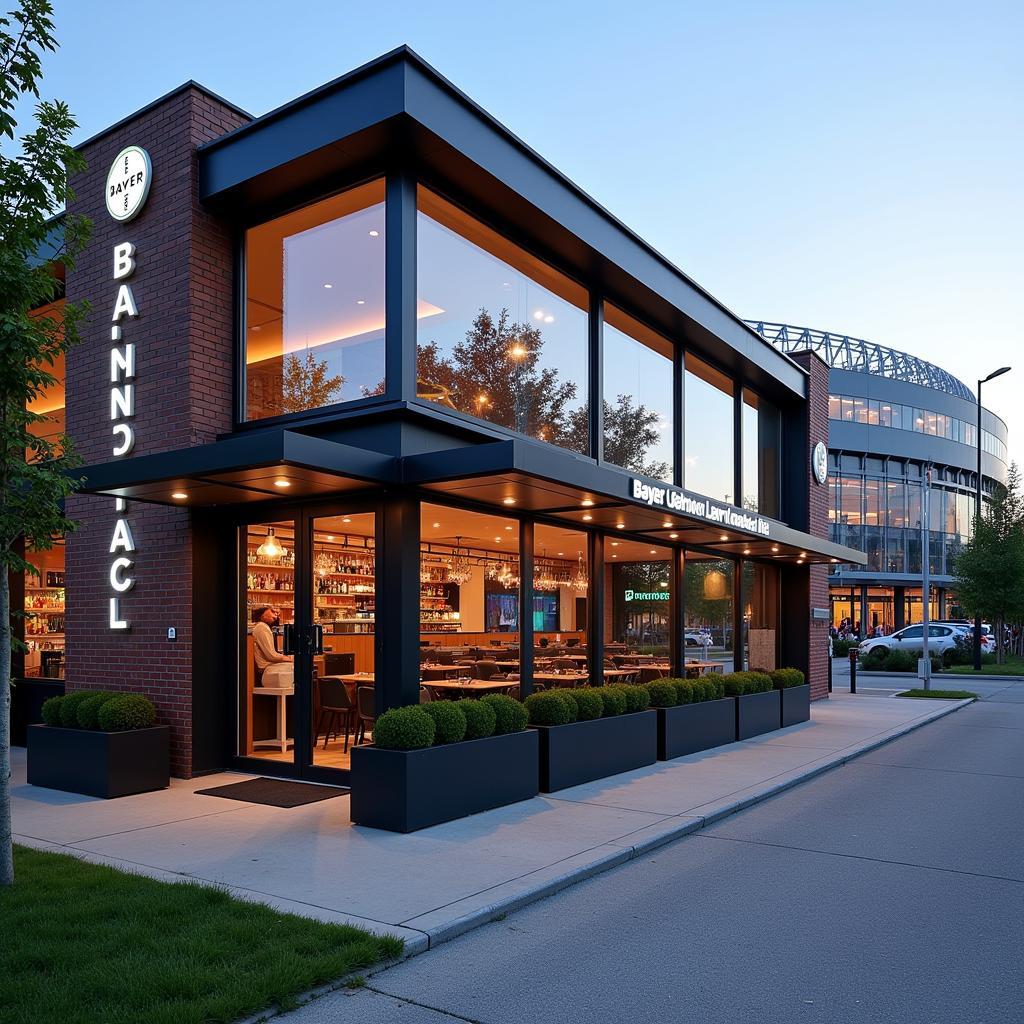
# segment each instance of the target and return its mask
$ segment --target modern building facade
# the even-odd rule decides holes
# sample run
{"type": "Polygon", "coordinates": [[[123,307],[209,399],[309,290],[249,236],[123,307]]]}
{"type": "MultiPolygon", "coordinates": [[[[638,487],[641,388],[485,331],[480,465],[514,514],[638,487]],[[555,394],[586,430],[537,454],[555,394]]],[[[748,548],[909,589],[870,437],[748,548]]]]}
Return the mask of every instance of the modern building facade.
{"type": "MultiPolygon", "coordinates": [[[[961,618],[952,584],[953,558],[971,534],[976,502],[978,433],[977,396],[961,381],[934,364],[902,352],[848,336],[784,324],[748,320],[749,325],[782,352],[813,350],[828,363],[830,440],[829,524],[832,540],[864,551],[867,565],[836,565],[828,576],[833,626],[847,619],[868,633],[880,628],[887,632],[922,620],[923,549],[928,548],[932,618],[961,618]],[[927,491],[929,498],[929,538],[926,546],[921,529],[927,491]]],[[[1006,423],[989,409],[981,408],[982,483],[983,500],[1008,479],[1006,423]]]]}
{"type": "Polygon", "coordinates": [[[828,537],[828,484],[820,481],[828,435],[828,367],[814,352],[778,352],[415,55],[403,47],[256,120],[191,81],[82,145],[89,169],[76,179],[74,207],[95,224],[89,247],[65,278],[66,301],[90,300],[93,312],[45,409],[72,435],[85,462],[83,488],[67,504],[79,527],[24,587],[30,645],[25,675],[63,675],[67,686],[146,691],[172,730],[172,770],[183,776],[232,766],[329,781],[345,777],[352,738],[334,711],[368,724],[382,709],[419,700],[421,680],[443,681],[452,648],[500,667],[523,697],[561,666],[547,664],[552,649],[600,682],[615,675],[607,655],[622,649],[658,654],[677,675],[697,644],[718,669],[791,665],[807,672],[815,698],[827,696],[827,566],[861,557],[828,537]]]}

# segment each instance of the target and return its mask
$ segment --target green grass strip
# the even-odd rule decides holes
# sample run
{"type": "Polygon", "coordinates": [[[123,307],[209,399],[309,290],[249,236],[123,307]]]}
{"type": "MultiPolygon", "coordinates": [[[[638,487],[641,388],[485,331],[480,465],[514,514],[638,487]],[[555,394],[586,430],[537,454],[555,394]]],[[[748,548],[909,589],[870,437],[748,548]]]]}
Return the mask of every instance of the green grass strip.
{"type": "Polygon", "coordinates": [[[376,936],[362,929],[307,919],[234,898],[218,888],[188,883],[167,883],[80,861],[74,857],[15,847],[15,886],[0,891],[0,1024],[99,1024],[226,1024],[273,1005],[291,1009],[299,994],[402,952],[402,939],[376,936]]]}

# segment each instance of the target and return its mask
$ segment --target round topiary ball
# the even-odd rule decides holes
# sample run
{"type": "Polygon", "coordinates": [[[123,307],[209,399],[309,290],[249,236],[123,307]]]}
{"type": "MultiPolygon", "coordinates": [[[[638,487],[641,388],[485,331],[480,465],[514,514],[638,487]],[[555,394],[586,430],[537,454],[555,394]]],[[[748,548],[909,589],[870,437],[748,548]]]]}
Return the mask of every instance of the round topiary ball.
{"type": "Polygon", "coordinates": [[[470,740],[490,737],[494,734],[496,723],[496,714],[490,706],[476,699],[465,698],[458,701],[457,705],[462,711],[466,719],[466,726],[465,739],[470,740]]]}
{"type": "Polygon", "coordinates": [[[390,709],[377,718],[373,730],[374,745],[380,749],[397,750],[410,750],[427,748],[433,744],[435,735],[435,720],[418,705],[413,705],[390,709]]]}
{"type": "Polygon", "coordinates": [[[578,720],[582,721],[593,720],[602,717],[604,705],[601,695],[592,687],[582,687],[572,690],[578,709],[578,720]]]}
{"type": "Polygon", "coordinates": [[[527,727],[528,717],[526,709],[523,704],[513,698],[503,694],[491,694],[481,698],[481,703],[488,705],[495,712],[496,720],[494,734],[501,735],[523,731],[527,727]]]}
{"type": "Polygon", "coordinates": [[[624,714],[627,706],[626,696],[622,691],[622,686],[605,686],[594,688],[601,696],[603,703],[603,717],[611,717],[624,714]]]}
{"type": "Polygon", "coordinates": [[[81,690],[66,695],[60,706],[61,725],[66,728],[78,728],[77,713],[80,704],[91,697],[97,691],[81,690]]]}
{"type": "Polygon", "coordinates": [[[466,716],[456,702],[444,701],[432,701],[419,707],[433,719],[435,727],[434,745],[439,745],[459,742],[465,738],[467,726],[466,716]]]}
{"type": "Polygon", "coordinates": [[[577,721],[579,713],[578,705],[573,691],[563,688],[558,688],[553,691],[565,704],[568,711],[570,723],[577,721]]]}
{"type": "Polygon", "coordinates": [[[77,724],[79,728],[93,730],[98,729],[98,713],[101,706],[109,700],[117,696],[117,693],[106,691],[93,691],[88,698],[80,702],[77,707],[77,724]]]}
{"type": "Polygon", "coordinates": [[[122,694],[112,698],[101,705],[98,712],[98,727],[104,731],[124,731],[152,727],[155,723],[155,708],[149,698],[140,694],[122,694]]]}
{"type": "Polygon", "coordinates": [[[65,695],[59,695],[47,699],[43,704],[41,710],[41,716],[44,723],[49,726],[58,727],[62,725],[61,716],[61,706],[65,699],[65,695]]]}
{"type": "Polygon", "coordinates": [[[568,724],[570,720],[570,712],[568,703],[559,695],[558,691],[543,691],[532,694],[526,698],[525,705],[528,715],[528,720],[530,725],[553,726],[568,724]]]}
{"type": "Polygon", "coordinates": [[[636,713],[647,709],[650,702],[650,696],[649,692],[645,686],[637,685],[623,685],[621,689],[626,701],[626,713],[636,713]]]}
{"type": "Polygon", "coordinates": [[[650,699],[650,706],[663,708],[675,706],[678,702],[675,687],[669,679],[659,679],[649,682],[646,686],[650,699]]]}

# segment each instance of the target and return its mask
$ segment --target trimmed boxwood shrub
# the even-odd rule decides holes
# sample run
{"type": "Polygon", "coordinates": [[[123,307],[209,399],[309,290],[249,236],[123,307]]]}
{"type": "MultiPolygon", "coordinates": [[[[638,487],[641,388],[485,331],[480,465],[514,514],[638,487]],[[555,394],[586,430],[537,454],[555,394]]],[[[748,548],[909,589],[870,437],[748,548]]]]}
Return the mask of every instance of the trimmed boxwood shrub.
{"type": "Polygon", "coordinates": [[[775,689],[782,689],[804,685],[805,681],[805,677],[803,672],[794,668],[783,668],[772,671],[770,674],[775,689]]]}
{"type": "Polygon", "coordinates": [[[496,723],[496,716],[493,708],[475,699],[465,698],[458,701],[457,705],[462,711],[466,720],[465,740],[470,740],[490,737],[494,734],[496,723]]]}
{"type": "Polygon", "coordinates": [[[433,744],[436,730],[434,719],[418,705],[410,705],[387,710],[376,720],[373,730],[374,745],[379,748],[393,750],[411,750],[428,748],[433,744]]]}
{"type": "Polygon", "coordinates": [[[587,687],[575,688],[572,693],[577,705],[578,720],[582,721],[598,719],[603,716],[604,704],[600,693],[593,688],[587,687]]]}
{"type": "Polygon", "coordinates": [[[670,679],[662,678],[645,684],[649,694],[649,707],[672,707],[679,703],[675,686],[670,679]]]}
{"type": "Polygon", "coordinates": [[[626,703],[626,713],[635,713],[648,709],[650,702],[650,694],[648,689],[644,685],[624,684],[620,687],[625,697],[626,703]]]}
{"type": "Polygon", "coordinates": [[[833,658],[839,658],[848,657],[850,649],[858,647],[858,641],[837,638],[833,640],[833,658]]]}
{"type": "Polygon", "coordinates": [[[595,692],[599,693],[603,702],[603,717],[611,717],[624,714],[626,710],[626,696],[622,691],[622,687],[608,685],[595,688],[595,692]]]}
{"type": "Polygon", "coordinates": [[[755,671],[736,672],[724,677],[723,681],[725,694],[731,696],[739,696],[770,691],[774,688],[772,678],[769,674],[755,671]]]}
{"type": "Polygon", "coordinates": [[[482,697],[480,702],[491,707],[495,714],[496,720],[494,731],[495,736],[522,731],[527,727],[528,717],[526,709],[520,702],[505,694],[492,694],[482,697]]]}
{"type": "Polygon", "coordinates": [[[570,723],[578,720],[579,710],[578,703],[574,695],[575,691],[571,691],[565,688],[560,688],[553,690],[566,705],[568,711],[570,723]]]}
{"type": "Polygon", "coordinates": [[[528,717],[529,724],[534,725],[554,726],[568,724],[572,719],[569,705],[560,695],[558,690],[536,692],[528,696],[524,702],[528,717]]]}
{"type": "Polygon", "coordinates": [[[122,694],[111,698],[100,705],[98,713],[98,727],[104,731],[123,731],[153,727],[156,718],[154,704],[143,694],[122,694]]]}
{"type": "Polygon", "coordinates": [[[456,702],[444,701],[433,701],[419,706],[433,719],[435,726],[434,745],[439,745],[458,742],[465,738],[467,726],[466,716],[456,702]]]}
{"type": "Polygon", "coordinates": [[[98,713],[101,706],[109,700],[119,695],[115,692],[103,691],[93,691],[88,698],[80,702],[77,707],[77,726],[83,729],[94,730],[98,728],[98,713]]]}
{"type": "Polygon", "coordinates": [[[61,706],[65,698],[64,694],[46,699],[41,708],[41,714],[44,724],[57,727],[61,726],[61,706]]]}
{"type": "Polygon", "coordinates": [[[66,694],[60,708],[61,726],[68,728],[78,728],[77,712],[80,704],[94,695],[97,691],[82,690],[66,694]]]}

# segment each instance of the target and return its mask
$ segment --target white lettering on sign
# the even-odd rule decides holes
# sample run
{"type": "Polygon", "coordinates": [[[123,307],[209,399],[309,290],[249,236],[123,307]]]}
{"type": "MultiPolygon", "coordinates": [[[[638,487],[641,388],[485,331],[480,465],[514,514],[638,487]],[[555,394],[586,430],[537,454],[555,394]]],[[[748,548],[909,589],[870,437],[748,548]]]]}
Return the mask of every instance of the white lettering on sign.
{"type": "Polygon", "coordinates": [[[767,538],[771,538],[771,520],[728,504],[714,501],[706,497],[691,494],[679,488],[651,484],[635,478],[631,482],[630,495],[634,500],[651,507],[662,508],[722,526],[726,526],[767,538]]]}

